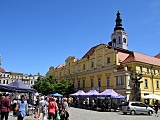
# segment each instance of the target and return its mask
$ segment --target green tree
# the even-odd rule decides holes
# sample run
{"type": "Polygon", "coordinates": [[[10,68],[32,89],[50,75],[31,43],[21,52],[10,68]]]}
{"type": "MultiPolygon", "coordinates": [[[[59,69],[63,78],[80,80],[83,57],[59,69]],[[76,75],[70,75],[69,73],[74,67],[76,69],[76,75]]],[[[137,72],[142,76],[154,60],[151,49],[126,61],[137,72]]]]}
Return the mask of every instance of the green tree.
{"type": "Polygon", "coordinates": [[[38,78],[37,81],[33,87],[33,88],[37,90],[37,92],[41,93],[46,95],[49,94],[57,92],[61,94],[66,95],[66,96],[69,95],[69,94],[74,92],[73,89],[74,91],[74,86],[70,84],[68,80],[67,79],[63,79],[59,81],[57,81],[53,75],[48,76],[50,77],[42,78],[38,78]]]}

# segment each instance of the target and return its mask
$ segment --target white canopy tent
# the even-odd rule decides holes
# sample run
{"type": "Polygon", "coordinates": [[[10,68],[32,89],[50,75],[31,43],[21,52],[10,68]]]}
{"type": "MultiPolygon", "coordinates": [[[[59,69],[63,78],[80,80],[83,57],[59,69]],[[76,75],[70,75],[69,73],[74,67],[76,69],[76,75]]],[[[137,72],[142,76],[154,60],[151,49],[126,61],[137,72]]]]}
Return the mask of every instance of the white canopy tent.
{"type": "Polygon", "coordinates": [[[142,98],[147,99],[149,99],[160,100],[160,96],[155,94],[151,94],[143,96],[142,97],[142,98]]]}

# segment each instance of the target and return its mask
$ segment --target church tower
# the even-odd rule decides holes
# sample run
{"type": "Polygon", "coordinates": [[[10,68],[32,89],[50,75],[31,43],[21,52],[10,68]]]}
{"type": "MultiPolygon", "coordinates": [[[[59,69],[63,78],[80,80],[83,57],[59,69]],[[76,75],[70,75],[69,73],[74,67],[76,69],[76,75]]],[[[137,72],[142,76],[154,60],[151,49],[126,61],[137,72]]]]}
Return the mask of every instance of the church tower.
{"type": "Polygon", "coordinates": [[[108,44],[112,46],[114,47],[118,47],[124,49],[128,49],[128,47],[127,34],[126,34],[122,25],[122,19],[120,17],[120,13],[119,10],[117,13],[117,17],[115,21],[116,23],[114,30],[114,31],[111,36],[112,41],[108,44]]]}

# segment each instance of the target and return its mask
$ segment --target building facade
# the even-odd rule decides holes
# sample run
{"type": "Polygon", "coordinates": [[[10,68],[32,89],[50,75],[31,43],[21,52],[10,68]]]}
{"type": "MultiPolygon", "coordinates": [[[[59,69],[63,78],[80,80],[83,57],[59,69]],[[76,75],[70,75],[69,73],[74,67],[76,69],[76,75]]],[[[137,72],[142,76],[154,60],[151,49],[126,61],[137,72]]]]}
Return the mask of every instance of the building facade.
{"type": "Polygon", "coordinates": [[[83,89],[84,91],[88,91],[91,89],[95,89],[100,92],[110,88],[123,95],[127,96],[127,100],[133,100],[135,96],[133,94],[134,81],[130,78],[132,73],[138,74],[142,74],[144,76],[139,80],[142,81],[140,85],[141,97],[145,95],[153,93],[159,95],[160,95],[160,90],[159,86],[160,82],[160,53],[154,57],[143,54],[128,50],[128,41],[127,36],[122,25],[122,18],[121,20],[119,11],[118,10],[116,20],[116,24],[113,32],[111,36],[111,41],[107,44],[100,44],[93,47],[80,59],[75,58],[74,56],[70,56],[65,60],[65,64],[62,64],[56,67],[55,68],[51,66],[45,76],[54,75],[57,80],[60,80],[64,78],[69,80],[70,83],[73,84],[76,91],[83,89]]]}
{"type": "Polygon", "coordinates": [[[29,74],[24,74],[22,79],[21,79],[24,84],[29,87],[33,87],[33,86],[39,77],[44,77],[39,74],[41,73],[39,73],[35,75],[30,74],[28,75],[29,74]]]}
{"type": "Polygon", "coordinates": [[[35,75],[29,74],[30,75],[26,74],[13,72],[6,72],[2,67],[0,70],[1,75],[0,76],[0,84],[5,84],[3,85],[9,84],[15,81],[16,80],[22,80],[22,81],[26,86],[31,87],[33,86],[39,77],[44,77],[39,74],[41,73],[39,73],[35,75]]]}

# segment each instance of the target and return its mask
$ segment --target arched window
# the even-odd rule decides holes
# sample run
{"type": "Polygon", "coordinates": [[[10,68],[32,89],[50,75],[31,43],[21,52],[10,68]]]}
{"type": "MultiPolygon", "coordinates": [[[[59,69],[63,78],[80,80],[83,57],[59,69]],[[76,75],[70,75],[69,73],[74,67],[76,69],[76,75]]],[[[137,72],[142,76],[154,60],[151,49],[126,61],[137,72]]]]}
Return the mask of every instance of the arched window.
{"type": "Polygon", "coordinates": [[[126,38],[123,38],[123,42],[126,43],[126,38]]]}
{"type": "Polygon", "coordinates": [[[113,42],[114,43],[116,43],[116,39],[114,37],[113,42]]]}

